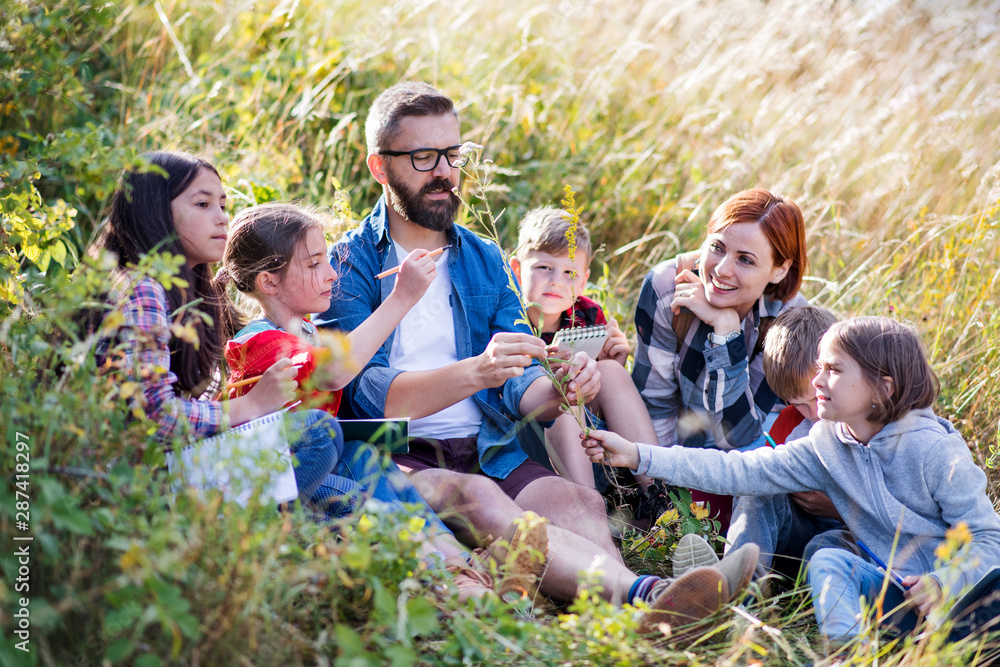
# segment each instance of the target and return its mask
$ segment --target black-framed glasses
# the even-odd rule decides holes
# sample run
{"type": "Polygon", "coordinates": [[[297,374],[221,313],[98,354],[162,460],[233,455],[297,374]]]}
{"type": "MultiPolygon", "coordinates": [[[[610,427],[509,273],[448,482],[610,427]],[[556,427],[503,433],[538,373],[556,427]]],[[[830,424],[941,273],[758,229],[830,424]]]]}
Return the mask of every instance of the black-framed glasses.
{"type": "Polygon", "coordinates": [[[454,168],[459,168],[468,163],[469,158],[468,154],[462,154],[460,144],[443,149],[429,148],[420,148],[410,151],[380,151],[379,154],[390,156],[409,156],[413,167],[416,171],[427,172],[434,170],[443,156],[448,164],[454,168]]]}

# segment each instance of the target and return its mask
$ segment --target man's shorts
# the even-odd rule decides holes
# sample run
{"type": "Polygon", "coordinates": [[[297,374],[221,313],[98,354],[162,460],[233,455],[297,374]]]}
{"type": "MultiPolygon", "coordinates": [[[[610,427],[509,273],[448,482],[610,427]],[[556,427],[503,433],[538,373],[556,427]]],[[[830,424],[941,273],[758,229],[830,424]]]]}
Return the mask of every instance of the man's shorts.
{"type": "Polygon", "coordinates": [[[546,477],[557,476],[554,472],[529,459],[518,466],[504,479],[491,476],[482,471],[479,462],[477,446],[477,437],[472,437],[441,439],[410,438],[408,453],[393,455],[394,462],[407,474],[428,469],[444,469],[466,474],[477,474],[485,476],[494,481],[511,499],[515,499],[524,488],[537,479],[546,477]]]}

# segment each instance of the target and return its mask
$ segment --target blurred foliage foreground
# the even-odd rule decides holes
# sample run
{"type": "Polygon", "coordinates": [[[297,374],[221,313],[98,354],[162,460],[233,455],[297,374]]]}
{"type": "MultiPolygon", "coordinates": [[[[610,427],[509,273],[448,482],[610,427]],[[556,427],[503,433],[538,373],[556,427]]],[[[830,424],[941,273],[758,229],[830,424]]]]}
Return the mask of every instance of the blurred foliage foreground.
{"type": "MultiPolygon", "coordinates": [[[[217,498],[170,494],[158,469],[164,455],[148,441],[149,422],[128,418],[127,401],[136,389],[95,372],[94,336],[73,325],[81,309],[96,307],[107,288],[108,266],[82,260],[119,174],[143,149],[177,147],[204,153],[217,163],[236,206],[295,197],[334,208],[348,222],[368,210],[378,195],[365,170],[362,123],[373,96],[402,77],[429,80],[458,100],[466,138],[483,144],[496,166],[488,195],[510,245],[517,217],[533,206],[556,203],[565,184],[573,185],[597,245],[593,292],[620,321],[629,321],[639,281],[651,264],[698,243],[711,210],[737,190],[760,184],[793,197],[806,215],[812,270],[803,290],[809,298],[842,314],[895,314],[920,327],[944,389],[937,410],[957,423],[997,491],[1000,348],[998,229],[1000,222],[1000,10],[996,3],[850,2],[627,2],[604,0],[361,3],[348,0],[87,2],[0,0],[0,450],[1,664],[379,665],[440,664],[808,664],[822,654],[802,589],[725,615],[694,645],[635,638],[630,614],[606,607],[587,591],[561,614],[535,614],[530,601],[461,608],[427,594],[434,579],[416,558],[416,532],[403,519],[372,513],[333,532],[272,508],[223,506],[217,498]],[[26,613],[30,616],[28,653],[17,649],[26,613]]],[[[935,633],[887,647],[874,636],[828,659],[863,664],[971,664],[983,659],[982,644],[945,647],[935,633]]],[[[658,529],[648,536],[626,534],[623,549],[639,568],[661,572],[674,536],[658,529]]],[[[146,272],[169,277],[171,258],[150,258],[146,272]]]]}

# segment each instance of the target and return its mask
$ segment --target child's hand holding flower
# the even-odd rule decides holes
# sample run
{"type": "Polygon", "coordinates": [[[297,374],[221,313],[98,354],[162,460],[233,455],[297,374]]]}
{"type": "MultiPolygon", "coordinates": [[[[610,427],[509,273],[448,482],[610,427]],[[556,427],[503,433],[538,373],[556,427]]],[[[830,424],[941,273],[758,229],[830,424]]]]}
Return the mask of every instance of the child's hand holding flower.
{"type": "Polygon", "coordinates": [[[591,431],[586,436],[581,432],[582,444],[590,460],[595,463],[606,462],[613,466],[624,467],[635,470],[639,463],[638,449],[636,444],[614,433],[596,429],[591,431]]]}
{"type": "Polygon", "coordinates": [[[566,398],[571,405],[580,402],[586,403],[600,392],[600,372],[597,367],[597,363],[585,352],[578,352],[573,356],[568,364],[564,364],[555,372],[555,380],[560,381],[564,376],[570,378],[566,387],[566,398]]]}

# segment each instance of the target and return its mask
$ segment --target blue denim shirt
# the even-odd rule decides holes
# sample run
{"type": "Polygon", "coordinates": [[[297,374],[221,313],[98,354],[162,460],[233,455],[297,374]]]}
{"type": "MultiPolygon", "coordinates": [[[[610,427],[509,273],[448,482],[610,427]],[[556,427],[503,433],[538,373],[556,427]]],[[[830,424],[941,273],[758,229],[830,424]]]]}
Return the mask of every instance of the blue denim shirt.
{"type": "MultiPolygon", "coordinates": [[[[512,290],[499,248],[494,244],[457,225],[448,232],[450,247],[448,262],[452,286],[451,296],[458,358],[463,359],[482,354],[494,334],[501,332],[531,333],[526,324],[514,324],[521,316],[520,300],[512,290]]],[[[353,330],[375,311],[391,292],[395,283],[395,275],[376,281],[375,275],[400,263],[389,235],[384,194],[367,219],[330,248],[328,257],[341,278],[330,309],[313,320],[321,327],[334,327],[347,331],[353,330]]],[[[522,419],[518,406],[528,386],[545,374],[540,366],[535,362],[522,375],[508,380],[499,388],[482,389],[472,396],[484,415],[477,441],[481,469],[491,476],[503,479],[527,458],[515,439],[517,422],[522,419]]],[[[395,335],[390,335],[368,364],[344,390],[344,399],[359,418],[383,418],[389,385],[401,371],[390,367],[388,360],[395,335]]]]}

